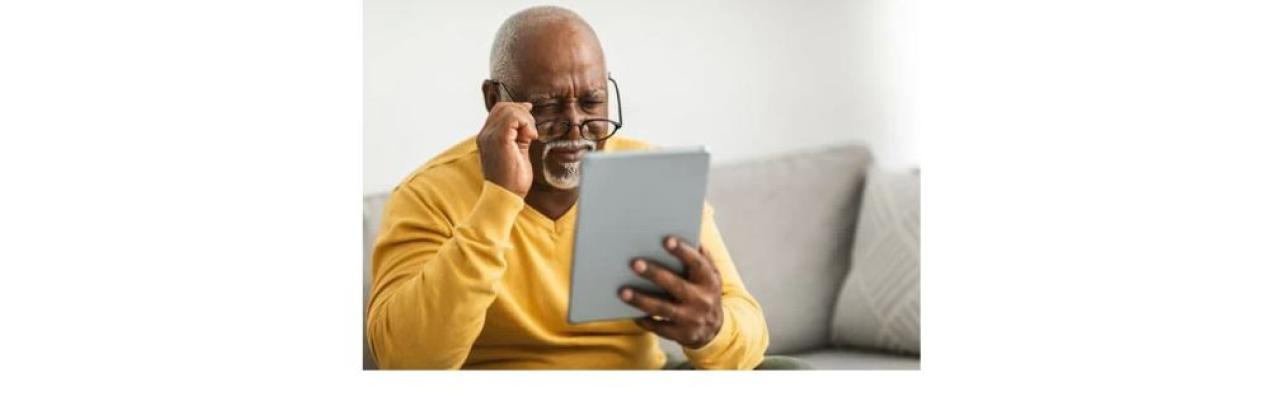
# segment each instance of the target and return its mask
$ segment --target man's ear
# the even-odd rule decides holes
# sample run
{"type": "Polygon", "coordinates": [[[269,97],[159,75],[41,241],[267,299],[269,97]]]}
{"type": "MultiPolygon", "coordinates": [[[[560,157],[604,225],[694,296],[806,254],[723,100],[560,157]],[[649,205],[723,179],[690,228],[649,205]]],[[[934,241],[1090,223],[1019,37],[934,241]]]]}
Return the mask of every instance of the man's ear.
{"type": "Polygon", "coordinates": [[[490,79],[486,79],[482,84],[482,92],[486,111],[490,111],[499,100],[499,96],[497,83],[490,79]]]}

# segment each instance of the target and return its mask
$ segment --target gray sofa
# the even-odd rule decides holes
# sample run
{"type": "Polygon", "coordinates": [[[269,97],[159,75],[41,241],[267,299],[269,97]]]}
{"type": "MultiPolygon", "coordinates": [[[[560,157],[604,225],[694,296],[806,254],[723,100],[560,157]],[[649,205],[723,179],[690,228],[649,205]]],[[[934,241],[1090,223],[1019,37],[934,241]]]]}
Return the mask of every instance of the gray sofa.
{"type": "MultiPolygon", "coordinates": [[[[769,355],[789,355],[806,360],[818,369],[919,369],[920,346],[919,261],[919,171],[892,172],[875,168],[868,150],[857,144],[714,167],[707,192],[719,227],[744,282],[763,307],[770,334],[769,355]]],[[[366,303],[370,287],[369,255],[386,197],[385,193],[364,197],[364,291],[366,303]]],[[[681,357],[679,345],[663,340],[662,347],[670,355],[681,357]]],[[[366,346],[363,363],[366,369],[376,368],[366,346]]]]}

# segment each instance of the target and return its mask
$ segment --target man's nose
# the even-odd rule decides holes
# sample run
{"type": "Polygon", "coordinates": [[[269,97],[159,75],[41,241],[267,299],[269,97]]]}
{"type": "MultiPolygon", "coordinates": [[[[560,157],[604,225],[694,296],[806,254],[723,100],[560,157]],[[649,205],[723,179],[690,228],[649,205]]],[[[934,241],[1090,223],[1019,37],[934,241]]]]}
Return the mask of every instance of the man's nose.
{"type": "Polygon", "coordinates": [[[586,118],[578,103],[572,103],[572,108],[568,110],[565,120],[569,122],[569,129],[565,136],[567,139],[580,139],[584,138],[581,132],[581,122],[586,118]]]}

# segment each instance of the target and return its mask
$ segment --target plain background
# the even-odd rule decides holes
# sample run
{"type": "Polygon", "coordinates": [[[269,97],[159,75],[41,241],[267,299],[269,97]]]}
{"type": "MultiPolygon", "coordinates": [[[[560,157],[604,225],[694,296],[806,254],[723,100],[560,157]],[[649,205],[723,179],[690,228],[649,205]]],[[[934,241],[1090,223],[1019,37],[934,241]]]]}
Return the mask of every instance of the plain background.
{"type": "Polygon", "coordinates": [[[1270,1],[920,1],[918,7],[917,120],[923,179],[923,370],[918,372],[686,373],[638,372],[362,372],[359,368],[359,300],[362,101],[361,4],[354,2],[228,0],[216,2],[120,1],[0,2],[0,91],[0,302],[3,408],[493,407],[766,408],[1275,408],[1274,372],[1280,366],[1276,244],[1280,242],[1279,164],[1280,59],[1274,51],[1280,15],[1270,1]]]}
{"type": "Polygon", "coordinates": [[[919,165],[918,148],[911,126],[910,75],[915,43],[910,26],[914,20],[912,2],[883,0],[745,1],[473,1],[367,0],[364,17],[364,185],[366,194],[387,191],[428,159],[479,130],[486,117],[479,86],[488,77],[490,48],[497,28],[510,15],[532,5],[556,4],[576,11],[594,27],[605,50],[608,67],[619,84],[625,120],[623,134],[665,146],[705,145],[717,164],[856,142],[868,143],[882,165],[897,168],[919,165]]]}

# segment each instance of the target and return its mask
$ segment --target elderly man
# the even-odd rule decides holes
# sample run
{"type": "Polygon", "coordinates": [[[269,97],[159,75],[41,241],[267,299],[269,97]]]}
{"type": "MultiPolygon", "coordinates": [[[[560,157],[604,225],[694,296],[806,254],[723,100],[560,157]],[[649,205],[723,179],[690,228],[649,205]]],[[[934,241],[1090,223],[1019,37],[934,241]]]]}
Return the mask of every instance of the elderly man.
{"type": "Polygon", "coordinates": [[[616,85],[608,74],[602,49],[592,28],[572,11],[553,7],[536,7],[514,14],[500,27],[491,52],[491,78],[482,84],[484,106],[490,112],[478,134],[443,152],[410,174],[391,194],[373,253],[374,280],[367,324],[370,347],[381,368],[453,369],[460,368],[661,368],[738,369],[795,367],[792,361],[764,357],[769,338],[761,308],[744,287],[713,222],[710,208],[705,209],[699,249],[675,237],[664,238],[664,246],[691,270],[685,278],[645,260],[633,260],[631,270],[668,290],[673,299],[663,299],[622,288],[617,297],[652,316],[640,319],[577,324],[567,323],[569,276],[581,160],[586,151],[646,149],[645,143],[614,135],[621,124],[609,118],[610,95],[617,96],[616,85]],[[688,362],[671,364],[658,346],[655,334],[683,345],[688,362]]]}

